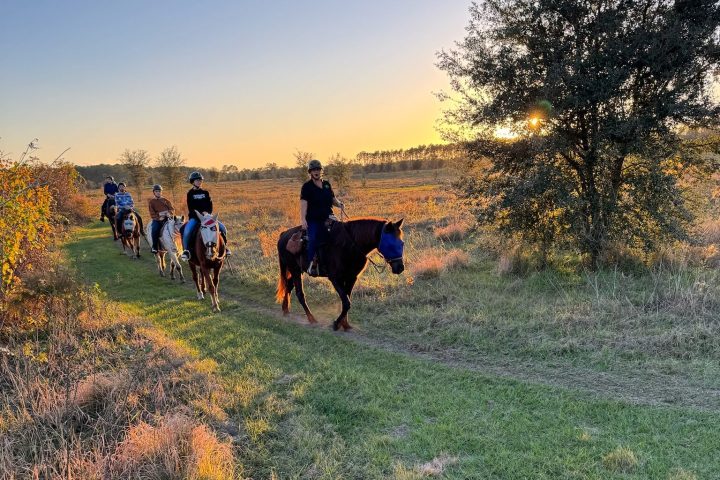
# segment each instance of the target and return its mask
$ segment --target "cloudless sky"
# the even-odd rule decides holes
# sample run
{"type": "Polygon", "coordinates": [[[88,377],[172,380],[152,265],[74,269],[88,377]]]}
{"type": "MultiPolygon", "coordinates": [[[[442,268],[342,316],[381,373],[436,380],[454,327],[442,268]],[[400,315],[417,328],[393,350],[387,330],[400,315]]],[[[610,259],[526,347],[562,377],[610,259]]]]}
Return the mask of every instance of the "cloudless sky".
{"type": "Polygon", "coordinates": [[[114,163],[124,149],[146,149],[154,158],[164,148],[175,144],[191,165],[258,167],[270,162],[290,166],[295,150],[314,152],[321,161],[338,152],[352,158],[360,151],[402,148],[442,141],[434,126],[442,108],[432,92],[449,89],[446,75],[435,67],[437,51],[451,48],[464,37],[470,0],[259,1],[119,0],[1,0],[0,13],[0,149],[16,159],[30,140],[39,138],[38,156],[48,162],[69,146],[65,159],[80,164],[114,163]]]}

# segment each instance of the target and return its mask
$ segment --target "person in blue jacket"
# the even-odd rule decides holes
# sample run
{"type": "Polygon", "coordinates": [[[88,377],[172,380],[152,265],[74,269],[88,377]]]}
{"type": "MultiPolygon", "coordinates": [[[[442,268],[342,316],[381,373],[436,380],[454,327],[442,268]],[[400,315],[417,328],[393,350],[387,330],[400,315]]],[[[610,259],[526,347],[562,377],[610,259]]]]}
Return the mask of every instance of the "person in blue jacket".
{"type": "Polygon", "coordinates": [[[122,230],[122,219],[124,210],[132,210],[137,218],[140,228],[141,235],[145,236],[145,232],[142,218],[134,207],[134,202],[130,193],[126,191],[126,186],[124,182],[120,182],[118,185],[118,192],[114,194],[115,199],[115,203],[117,207],[116,224],[118,235],[122,230]]]}
{"type": "MultiPolygon", "coordinates": [[[[183,251],[181,259],[187,261],[191,255],[189,250],[192,237],[200,219],[197,216],[196,211],[202,214],[209,214],[213,212],[213,203],[209,191],[202,189],[202,183],[204,178],[199,172],[195,171],[190,174],[188,181],[193,185],[187,194],[188,220],[183,227],[182,235],[183,251]]],[[[223,223],[218,220],[219,228],[225,244],[225,255],[231,255],[228,245],[226,228],[223,223]]]]}
{"type": "Polygon", "coordinates": [[[100,220],[104,223],[106,209],[109,201],[113,198],[115,194],[118,190],[118,186],[112,176],[107,176],[103,187],[105,198],[101,208],[101,213],[100,220]]]}

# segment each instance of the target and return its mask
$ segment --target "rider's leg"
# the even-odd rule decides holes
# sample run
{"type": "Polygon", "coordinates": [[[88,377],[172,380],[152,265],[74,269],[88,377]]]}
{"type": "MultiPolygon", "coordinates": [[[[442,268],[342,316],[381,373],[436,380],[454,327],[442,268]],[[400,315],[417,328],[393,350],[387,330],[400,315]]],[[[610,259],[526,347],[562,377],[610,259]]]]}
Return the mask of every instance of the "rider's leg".
{"type": "Polygon", "coordinates": [[[307,249],[307,257],[309,264],[307,272],[311,275],[315,275],[316,263],[315,257],[317,245],[317,238],[319,229],[322,228],[321,222],[308,221],[307,238],[308,236],[307,249]]]}
{"type": "Polygon", "coordinates": [[[159,239],[161,231],[162,226],[162,222],[156,220],[152,220],[151,223],[152,250],[155,254],[159,249],[159,239]]]}
{"type": "Polygon", "coordinates": [[[222,222],[218,221],[220,232],[224,241],[225,245],[226,256],[227,255],[231,255],[231,252],[228,246],[227,233],[226,227],[225,226],[222,222]]]}
{"type": "Polygon", "coordinates": [[[107,208],[108,199],[107,196],[106,196],[102,205],[101,209],[101,213],[100,220],[104,222],[106,208],[107,208]]]}
{"type": "Polygon", "coordinates": [[[185,223],[182,239],[183,248],[184,252],[183,252],[182,256],[185,260],[189,259],[190,254],[189,250],[189,246],[191,238],[196,226],[198,221],[194,218],[190,218],[186,224],[185,223]]]}

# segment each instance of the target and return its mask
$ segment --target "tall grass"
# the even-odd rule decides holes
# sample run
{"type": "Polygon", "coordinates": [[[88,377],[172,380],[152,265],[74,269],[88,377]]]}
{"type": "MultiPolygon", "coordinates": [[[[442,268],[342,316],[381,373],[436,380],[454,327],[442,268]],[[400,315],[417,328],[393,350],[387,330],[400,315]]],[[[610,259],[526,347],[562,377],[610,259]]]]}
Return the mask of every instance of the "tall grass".
{"type": "Polygon", "coordinates": [[[140,478],[152,471],[155,478],[230,478],[235,470],[231,444],[225,439],[219,440],[208,425],[221,426],[226,418],[221,407],[223,392],[214,379],[212,365],[194,360],[190,354],[124,312],[98,291],[77,282],[73,273],[63,266],[57,256],[50,263],[56,266],[24,278],[23,288],[15,293],[0,329],[3,347],[0,359],[0,382],[4,394],[0,399],[0,479],[21,478],[140,478]],[[162,432],[164,443],[153,443],[150,436],[134,435],[144,429],[162,432]]]}

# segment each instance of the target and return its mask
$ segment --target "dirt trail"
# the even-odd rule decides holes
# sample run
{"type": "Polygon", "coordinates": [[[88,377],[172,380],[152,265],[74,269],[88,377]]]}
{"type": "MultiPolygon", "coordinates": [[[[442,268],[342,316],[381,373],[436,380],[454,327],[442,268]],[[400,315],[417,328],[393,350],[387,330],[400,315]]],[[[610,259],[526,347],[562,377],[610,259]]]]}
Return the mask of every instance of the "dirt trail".
{"type": "MultiPolygon", "coordinates": [[[[693,384],[685,376],[664,374],[660,372],[632,370],[625,374],[618,372],[600,372],[571,365],[561,359],[548,362],[537,360],[520,360],[510,357],[472,355],[472,361],[450,351],[434,352],[423,352],[414,347],[385,337],[381,338],[357,328],[349,332],[337,332],[342,338],[365,346],[442,364],[451,368],[464,369],[484,374],[535,384],[557,387],[580,392],[599,398],[621,401],[637,405],[666,406],[720,412],[720,389],[707,388],[693,384]]],[[[330,329],[330,322],[310,325],[303,314],[293,313],[283,315],[279,305],[268,306],[221,289],[220,295],[221,305],[229,300],[239,303],[257,313],[308,328],[330,329]]],[[[189,274],[187,285],[194,295],[195,287],[189,274]]],[[[300,309],[293,292],[293,306],[300,309]]]]}

